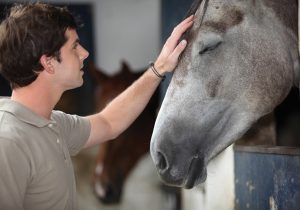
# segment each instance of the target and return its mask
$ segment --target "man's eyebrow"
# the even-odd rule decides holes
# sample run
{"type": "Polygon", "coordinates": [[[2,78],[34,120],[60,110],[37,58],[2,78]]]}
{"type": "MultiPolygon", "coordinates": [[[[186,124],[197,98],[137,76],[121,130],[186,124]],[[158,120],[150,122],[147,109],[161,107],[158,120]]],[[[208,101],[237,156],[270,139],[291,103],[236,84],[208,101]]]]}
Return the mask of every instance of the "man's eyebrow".
{"type": "Polygon", "coordinates": [[[78,37],[73,43],[72,45],[75,46],[75,45],[80,43],[80,41],[78,37]]]}

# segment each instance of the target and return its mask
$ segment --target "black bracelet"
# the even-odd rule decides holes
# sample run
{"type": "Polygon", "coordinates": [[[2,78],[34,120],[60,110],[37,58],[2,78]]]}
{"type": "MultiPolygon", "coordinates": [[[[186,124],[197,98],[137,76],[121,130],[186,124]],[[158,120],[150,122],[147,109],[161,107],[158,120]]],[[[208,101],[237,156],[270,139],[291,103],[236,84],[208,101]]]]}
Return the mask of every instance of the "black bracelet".
{"type": "Polygon", "coordinates": [[[166,77],[165,75],[161,75],[156,69],[153,62],[150,62],[150,67],[156,76],[162,79],[162,81],[164,81],[166,77]]]}

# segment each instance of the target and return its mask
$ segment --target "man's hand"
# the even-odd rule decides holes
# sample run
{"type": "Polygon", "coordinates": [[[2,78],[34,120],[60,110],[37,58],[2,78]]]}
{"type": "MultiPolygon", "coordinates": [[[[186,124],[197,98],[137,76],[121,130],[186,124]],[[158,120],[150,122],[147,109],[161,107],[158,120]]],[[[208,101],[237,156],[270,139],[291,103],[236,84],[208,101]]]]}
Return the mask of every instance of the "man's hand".
{"type": "Polygon", "coordinates": [[[175,27],[170,37],[169,37],[164,45],[162,50],[154,65],[158,72],[163,75],[167,72],[170,72],[174,70],[178,63],[178,58],[185,48],[187,44],[187,40],[182,40],[179,44],[178,42],[183,34],[187,31],[187,29],[191,27],[193,23],[193,20],[194,16],[192,15],[184,20],[179,24],[175,27]]]}

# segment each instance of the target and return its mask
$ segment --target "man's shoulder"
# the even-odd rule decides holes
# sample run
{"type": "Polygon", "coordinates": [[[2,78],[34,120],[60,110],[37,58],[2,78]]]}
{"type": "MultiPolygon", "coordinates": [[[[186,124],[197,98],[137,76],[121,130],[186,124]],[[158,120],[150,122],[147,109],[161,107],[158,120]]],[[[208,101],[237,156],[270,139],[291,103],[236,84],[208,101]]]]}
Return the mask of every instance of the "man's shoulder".
{"type": "Polygon", "coordinates": [[[10,113],[4,112],[0,110],[0,139],[16,139],[16,137],[21,136],[27,132],[23,122],[17,119],[14,115],[10,113]]]}
{"type": "Polygon", "coordinates": [[[69,126],[71,122],[70,121],[72,115],[66,113],[58,110],[54,110],[52,111],[51,120],[52,120],[58,124],[61,129],[65,127],[68,127],[69,126]]]}
{"type": "Polygon", "coordinates": [[[53,110],[52,112],[51,119],[58,123],[63,125],[64,126],[71,125],[75,125],[73,124],[79,123],[83,121],[87,121],[84,118],[75,114],[70,114],[57,110],[53,110]]]}
{"type": "Polygon", "coordinates": [[[62,111],[58,110],[53,110],[52,112],[52,116],[50,117],[55,117],[59,116],[70,115],[62,111]]]}

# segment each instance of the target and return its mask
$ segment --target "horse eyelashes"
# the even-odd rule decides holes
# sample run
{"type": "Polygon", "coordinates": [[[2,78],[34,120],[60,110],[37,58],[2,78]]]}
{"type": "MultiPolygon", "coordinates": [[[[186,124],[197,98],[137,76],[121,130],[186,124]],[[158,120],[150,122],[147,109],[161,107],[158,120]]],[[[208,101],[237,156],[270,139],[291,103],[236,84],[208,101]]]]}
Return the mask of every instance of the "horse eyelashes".
{"type": "Polygon", "coordinates": [[[220,42],[211,43],[204,45],[206,44],[201,44],[201,45],[200,49],[201,48],[199,52],[200,55],[202,55],[210,51],[212,51],[218,47],[222,42],[218,41],[220,42]]]}

